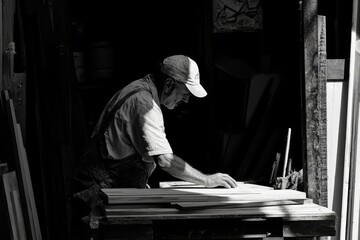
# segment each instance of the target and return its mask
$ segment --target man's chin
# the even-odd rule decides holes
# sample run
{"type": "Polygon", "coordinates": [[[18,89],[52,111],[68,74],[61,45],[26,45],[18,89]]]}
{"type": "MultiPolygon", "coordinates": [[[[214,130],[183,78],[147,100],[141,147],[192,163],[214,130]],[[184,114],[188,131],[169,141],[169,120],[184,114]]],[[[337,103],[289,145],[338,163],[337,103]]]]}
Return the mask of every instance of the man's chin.
{"type": "Polygon", "coordinates": [[[167,109],[172,110],[176,107],[176,105],[172,105],[170,106],[166,106],[167,109]]]}

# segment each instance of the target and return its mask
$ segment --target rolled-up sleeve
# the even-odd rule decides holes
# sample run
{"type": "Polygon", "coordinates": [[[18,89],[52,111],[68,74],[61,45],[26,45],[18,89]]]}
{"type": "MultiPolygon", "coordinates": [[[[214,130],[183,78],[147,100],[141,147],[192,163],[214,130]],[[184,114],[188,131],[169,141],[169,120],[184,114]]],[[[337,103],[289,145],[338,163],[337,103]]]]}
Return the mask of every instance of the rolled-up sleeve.
{"type": "Polygon", "coordinates": [[[162,154],[172,153],[171,147],[166,137],[163,116],[160,106],[155,102],[150,93],[139,93],[139,96],[135,96],[129,102],[130,106],[130,112],[129,116],[130,118],[127,125],[127,132],[132,142],[138,153],[144,157],[152,156],[162,154]]]}

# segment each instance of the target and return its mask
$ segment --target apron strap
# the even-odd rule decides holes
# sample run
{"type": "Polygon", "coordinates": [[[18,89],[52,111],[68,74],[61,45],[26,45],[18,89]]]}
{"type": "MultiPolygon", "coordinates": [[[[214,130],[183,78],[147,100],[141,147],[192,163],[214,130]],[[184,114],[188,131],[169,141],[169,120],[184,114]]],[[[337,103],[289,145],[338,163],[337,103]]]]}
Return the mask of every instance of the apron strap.
{"type": "MultiPolygon", "coordinates": [[[[128,98],[136,93],[137,93],[141,91],[147,91],[151,93],[148,89],[142,88],[137,88],[139,89],[135,89],[127,94],[119,101],[114,105],[110,111],[107,111],[107,113],[105,113],[105,115],[102,122],[101,121],[98,131],[94,134],[102,134],[105,130],[108,125],[113,118],[115,114],[121,107],[128,98]]],[[[120,91],[122,91],[121,89],[120,91]]]]}

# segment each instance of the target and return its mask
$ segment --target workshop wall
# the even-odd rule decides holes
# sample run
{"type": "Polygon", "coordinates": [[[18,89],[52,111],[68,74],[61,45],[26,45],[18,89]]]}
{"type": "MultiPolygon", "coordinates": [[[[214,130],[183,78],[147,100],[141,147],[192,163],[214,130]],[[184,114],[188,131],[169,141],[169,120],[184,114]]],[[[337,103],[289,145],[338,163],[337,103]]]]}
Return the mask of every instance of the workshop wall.
{"type": "MultiPolygon", "coordinates": [[[[201,80],[209,95],[204,99],[191,98],[190,103],[172,111],[164,110],[166,131],[175,153],[182,157],[204,172],[225,171],[240,180],[253,180],[263,184],[269,177],[276,152],[284,152],[287,127],[293,127],[293,137],[290,155],[296,167],[302,165],[300,125],[301,119],[299,64],[299,15],[297,1],[278,1],[274,3],[263,2],[263,27],[262,31],[248,32],[214,33],[212,23],[212,1],[119,1],[111,0],[41,1],[21,0],[20,4],[26,51],[27,89],[27,148],[44,239],[65,239],[71,229],[70,208],[68,198],[72,170],[79,159],[102,108],[114,92],[129,82],[145,75],[163,58],[172,54],[182,54],[189,55],[198,62],[201,73],[201,80]]],[[[169,179],[168,175],[158,172],[154,175],[153,182],[169,179]]]]}
{"type": "Polygon", "coordinates": [[[277,152],[284,152],[286,133],[289,127],[293,128],[293,141],[290,154],[297,168],[302,167],[301,144],[301,121],[299,64],[300,14],[297,1],[279,1],[272,3],[261,2],[262,29],[251,31],[215,32],[213,26],[213,7],[211,2],[201,1],[194,2],[188,1],[175,2],[163,1],[137,3],[133,2],[118,3],[110,0],[99,5],[96,1],[74,1],[70,3],[71,14],[73,51],[84,57],[82,68],[83,74],[79,84],[87,125],[87,132],[91,131],[102,108],[110,95],[125,84],[150,72],[152,67],[168,55],[181,53],[193,57],[200,65],[202,83],[210,94],[204,99],[191,99],[192,104],[184,105],[173,111],[164,111],[168,136],[176,153],[183,157],[196,167],[209,172],[221,170],[230,173],[240,179],[262,179],[269,176],[272,162],[275,158],[277,152]],[[266,149],[262,153],[256,149],[266,149]],[[94,93],[99,97],[93,98],[94,93]]]}

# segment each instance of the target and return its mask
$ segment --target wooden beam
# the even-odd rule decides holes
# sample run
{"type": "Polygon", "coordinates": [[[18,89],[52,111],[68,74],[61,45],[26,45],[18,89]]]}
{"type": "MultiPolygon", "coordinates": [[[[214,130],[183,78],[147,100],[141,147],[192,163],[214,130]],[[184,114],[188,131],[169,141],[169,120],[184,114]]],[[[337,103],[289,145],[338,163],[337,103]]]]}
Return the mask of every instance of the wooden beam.
{"type": "Polygon", "coordinates": [[[326,35],[325,30],[326,28],[324,16],[318,16],[318,0],[310,0],[308,1],[303,1],[303,28],[304,44],[303,42],[304,58],[303,66],[304,78],[303,87],[305,115],[305,122],[306,128],[304,133],[306,137],[304,138],[306,142],[306,159],[304,159],[304,182],[305,190],[309,197],[316,203],[322,206],[327,206],[327,155],[326,116],[326,35]]]}

